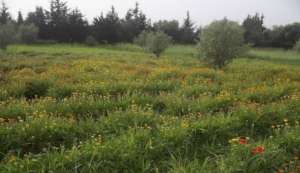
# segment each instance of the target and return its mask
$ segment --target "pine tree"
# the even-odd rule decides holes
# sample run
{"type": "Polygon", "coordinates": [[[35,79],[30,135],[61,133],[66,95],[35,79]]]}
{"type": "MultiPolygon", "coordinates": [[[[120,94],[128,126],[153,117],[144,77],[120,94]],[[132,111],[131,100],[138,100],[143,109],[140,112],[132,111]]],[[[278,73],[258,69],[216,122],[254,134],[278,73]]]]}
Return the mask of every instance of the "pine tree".
{"type": "Polygon", "coordinates": [[[2,3],[0,10],[0,24],[6,24],[11,20],[11,16],[9,12],[8,13],[8,8],[5,2],[3,0],[2,3]]]}
{"type": "Polygon", "coordinates": [[[69,39],[71,42],[81,42],[85,41],[85,40],[87,36],[88,22],[83,18],[83,14],[81,13],[79,9],[75,9],[73,10],[72,10],[68,17],[68,21],[69,31],[68,33],[69,39]]]}
{"type": "Polygon", "coordinates": [[[39,31],[38,37],[41,39],[51,39],[48,30],[49,32],[49,29],[47,21],[48,20],[46,14],[45,10],[41,7],[36,7],[36,8],[35,12],[32,12],[28,13],[27,17],[25,21],[26,24],[31,24],[31,23],[38,27],[39,31]]]}
{"type": "Polygon", "coordinates": [[[169,36],[173,38],[172,39],[176,42],[179,42],[180,40],[180,33],[179,22],[176,20],[169,21],[165,20],[161,20],[163,21],[159,21],[153,24],[153,27],[155,31],[161,31],[165,33],[169,36]]]}
{"type": "Polygon", "coordinates": [[[182,37],[181,38],[181,42],[185,44],[190,44],[195,43],[195,41],[197,37],[196,33],[195,32],[195,28],[194,24],[191,20],[189,11],[188,10],[186,18],[184,19],[184,23],[182,27],[181,28],[181,33],[182,37]]]}
{"type": "Polygon", "coordinates": [[[101,16],[94,19],[94,28],[95,38],[100,42],[115,43],[121,41],[121,24],[120,19],[117,14],[114,7],[112,7],[105,17],[104,17],[102,13],[101,16]]]}
{"type": "Polygon", "coordinates": [[[124,40],[131,42],[141,33],[145,30],[147,30],[149,25],[149,23],[146,16],[141,10],[138,3],[136,3],[135,6],[135,8],[131,9],[129,9],[126,15],[125,19],[122,23],[122,24],[124,31],[123,35],[125,36],[124,40]]]}
{"type": "Polygon", "coordinates": [[[48,15],[49,15],[49,29],[51,38],[58,41],[62,42],[66,42],[70,41],[67,34],[65,34],[69,32],[68,29],[68,12],[69,10],[66,2],[59,0],[52,0],[50,3],[50,11],[48,15]]]}
{"type": "Polygon", "coordinates": [[[258,46],[262,45],[264,32],[265,28],[263,25],[264,21],[264,16],[257,13],[253,16],[248,15],[248,17],[244,20],[243,25],[245,32],[244,34],[245,42],[253,45],[254,46],[258,46]]]}
{"type": "Polygon", "coordinates": [[[18,25],[22,25],[24,22],[23,16],[21,11],[19,11],[18,14],[17,23],[18,25]]]}

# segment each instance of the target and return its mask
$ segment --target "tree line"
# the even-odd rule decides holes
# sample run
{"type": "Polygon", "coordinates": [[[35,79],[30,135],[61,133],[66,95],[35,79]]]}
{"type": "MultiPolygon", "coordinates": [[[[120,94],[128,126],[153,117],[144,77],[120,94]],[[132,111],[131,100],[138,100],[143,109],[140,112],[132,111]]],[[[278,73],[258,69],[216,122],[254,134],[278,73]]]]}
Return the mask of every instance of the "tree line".
{"type": "MultiPolygon", "coordinates": [[[[51,0],[49,10],[42,7],[36,7],[35,11],[29,12],[25,18],[19,11],[17,19],[13,19],[4,1],[0,10],[0,25],[4,25],[9,23],[19,26],[23,26],[34,25],[38,31],[37,36],[38,40],[43,40],[72,43],[77,42],[82,43],[88,40],[93,40],[99,43],[107,43],[111,44],[121,42],[133,42],[143,31],[152,32],[162,32],[168,35],[175,43],[186,44],[196,44],[201,38],[201,27],[197,27],[192,20],[188,11],[182,25],[178,20],[162,20],[152,23],[150,19],[143,12],[140,8],[138,3],[132,8],[127,11],[126,15],[122,18],[119,16],[114,7],[106,14],[101,13],[100,15],[94,18],[90,25],[82,13],[79,9],[73,9],[69,8],[67,2],[60,0],[51,0]]],[[[244,39],[246,43],[256,47],[273,47],[292,48],[300,37],[300,23],[295,23],[283,26],[276,26],[271,29],[264,27],[264,15],[256,14],[252,16],[250,14],[242,23],[244,30],[244,39]]],[[[35,29],[33,26],[25,28],[26,30],[35,29]]]]}

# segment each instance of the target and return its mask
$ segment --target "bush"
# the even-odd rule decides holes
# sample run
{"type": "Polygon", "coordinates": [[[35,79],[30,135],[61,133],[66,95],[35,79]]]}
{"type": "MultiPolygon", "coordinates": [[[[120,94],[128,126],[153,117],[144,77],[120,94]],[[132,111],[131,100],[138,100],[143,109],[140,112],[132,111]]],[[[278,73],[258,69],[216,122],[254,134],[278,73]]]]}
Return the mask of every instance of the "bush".
{"type": "Polygon", "coordinates": [[[34,24],[30,24],[28,25],[23,25],[19,26],[18,31],[18,38],[21,43],[30,44],[35,43],[37,41],[39,30],[34,24]]]}
{"type": "Polygon", "coordinates": [[[87,37],[85,42],[87,46],[92,47],[96,46],[98,43],[96,39],[92,36],[89,36],[87,37]]]}
{"type": "Polygon", "coordinates": [[[41,97],[46,95],[48,90],[50,86],[49,82],[48,81],[40,80],[33,80],[31,81],[30,81],[25,84],[25,88],[24,95],[26,98],[27,99],[32,99],[41,97]]]}
{"type": "Polygon", "coordinates": [[[134,43],[141,47],[145,48],[146,46],[147,39],[148,33],[145,31],[143,31],[138,37],[134,39],[134,43]]]}
{"type": "Polygon", "coordinates": [[[297,42],[294,47],[294,50],[300,53],[300,40],[298,41],[297,42]]]}
{"type": "Polygon", "coordinates": [[[7,46],[10,44],[14,43],[16,39],[15,37],[16,33],[16,30],[15,25],[14,25],[10,23],[9,24],[1,25],[0,23],[0,49],[5,50],[6,50],[7,46]]]}
{"type": "Polygon", "coordinates": [[[245,47],[243,44],[244,40],[243,39],[243,29],[238,23],[224,19],[222,20],[213,22],[209,26],[205,27],[201,36],[201,40],[198,44],[199,50],[202,58],[209,64],[217,68],[222,68],[227,64],[234,58],[238,57],[243,52],[245,47]]]}
{"type": "Polygon", "coordinates": [[[169,36],[164,33],[160,31],[156,32],[144,32],[139,35],[135,40],[135,43],[142,47],[146,50],[156,55],[156,57],[159,57],[161,54],[163,52],[168,48],[171,42],[171,38],[169,36]]]}

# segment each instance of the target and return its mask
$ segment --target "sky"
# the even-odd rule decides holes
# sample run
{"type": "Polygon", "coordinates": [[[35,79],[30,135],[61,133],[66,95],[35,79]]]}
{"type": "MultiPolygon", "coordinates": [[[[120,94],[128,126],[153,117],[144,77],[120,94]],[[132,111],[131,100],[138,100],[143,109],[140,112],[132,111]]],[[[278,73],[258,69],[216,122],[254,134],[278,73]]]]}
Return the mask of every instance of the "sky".
{"type": "MultiPolygon", "coordinates": [[[[151,18],[152,22],[162,19],[169,19],[167,20],[175,19],[182,21],[185,17],[187,11],[190,11],[190,15],[192,19],[197,26],[204,26],[215,20],[221,19],[225,17],[235,21],[241,22],[246,18],[248,14],[263,13],[265,17],[265,24],[268,28],[274,25],[281,25],[296,22],[300,22],[300,0],[66,0],[70,8],[78,8],[82,11],[86,18],[90,21],[95,17],[100,15],[102,11],[105,13],[111,8],[112,4],[117,11],[120,17],[123,17],[126,13],[128,9],[134,7],[135,2],[139,3],[141,8],[148,18],[151,18]]],[[[34,10],[36,6],[41,6],[48,9],[50,0],[4,0],[7,4],[14,18],[17,16],[17,11],[21,10],[25,14],[34,10]]]]}

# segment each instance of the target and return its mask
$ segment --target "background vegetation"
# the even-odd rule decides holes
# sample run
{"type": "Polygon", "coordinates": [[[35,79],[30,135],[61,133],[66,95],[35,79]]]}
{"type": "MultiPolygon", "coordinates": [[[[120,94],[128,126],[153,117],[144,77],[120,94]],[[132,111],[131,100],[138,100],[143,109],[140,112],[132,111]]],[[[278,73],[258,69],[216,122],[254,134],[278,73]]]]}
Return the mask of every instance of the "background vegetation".
{"type": "MultiPolygon", "coordinates": [[[[159,31],[163,32],[171,37],[175,43],[182,44],[196,44],[201,38],[201,27],[194,24],[188,11],[187,15],[181,25],[179,21],[175,20],[168,21],[164,20],[156,21],[152,23],[139,7],[137,3],[134,8],[128,10],[124,17],[120,17],[113,7],[106,15],[98,11],[102,14],[94,18],[93,23],[88,23],[79,9],[73,9],[69,8],[67,3],[61,0],[51,0],[49,8],[45,9],[37,6],[35,11],[28,13],[24,18],[20,11],[17,20],[12,19],[8,9],[4,2],[0,10],[0,24],[14,23],[18,25],[29,24],[34,24],[38,29],[38,38],[44,42],[84,43],[88,36],[92,37],[99,43],[107,43],[132,42],[140,34],[144,31],[159,31]]],[[[256,47],[276,47],[288,49],[293,48],[295,44],[300,38],[300,23],[295,23],[283,26],[275,26],[272,28],[266,28],[264,25],[264,16],[259,14],[250,15],[241,23],[245,31],[244,37],[245,43],[250,44],[256,47]]]]}

